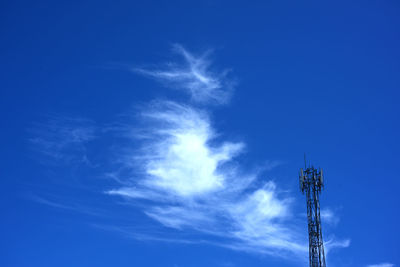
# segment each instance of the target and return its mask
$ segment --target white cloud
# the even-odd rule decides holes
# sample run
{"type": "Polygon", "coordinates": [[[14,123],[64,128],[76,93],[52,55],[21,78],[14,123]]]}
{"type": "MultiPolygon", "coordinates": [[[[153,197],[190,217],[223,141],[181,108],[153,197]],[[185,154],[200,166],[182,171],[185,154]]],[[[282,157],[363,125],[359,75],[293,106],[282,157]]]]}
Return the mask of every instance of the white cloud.
{"type": "Polygon", "coordinates": [[[350,241],[349,239],[339,240],[335,239],[337,238],[331,237],[326,239],[325,240],[324,245],[325,249],[325,253],[328,254],[332,249],[341,248],[345,248],[350,246],[350,241]]]}
{"type": "Polygon", "coordinates": [[[396,265],[389,263],[382,263],[378,264],[369,265],[366,267],[393,267],[396,265]]]}
{"type": "Polygon", "coordinates": [[[190,94],[192,100],[201,103],[226,103],[229,99],[233,85],[233,82],[228,79],[227,78],[228,71],[223,71],[219,73],[211,70],[210,67],[211,62],[208,57],[209,51],[200,56],[196,56],[179,45],[174,45],[173,47],[176,52],[182,56],[184,60],[184,64],[168,64],[167,68],[158,70],[151,70],[139,68],[133,70],[137,72],[154,78],[173,88],[183,90],[190,94]]]}
{"type": "MultiPolygon", "coordinates": [[[[214,236],[209,242],[233,249],[274,255],[306,260],[308,248],[305,231],[294,223],[291,207],[292,199],[278,189],[273,181],[262,181],[255,172],[244,171],[235,159],[244,153],[244,143],[223,141],[222,136],[215,132],[210,122],[209,114],[204,110],[170,101],[154,101],[142,114],[142,119],[149,125],[143,130],[137,131],[136,127],[128,127],[127,132],[136,132],[134,142],[142,145],[141,149],[130,152],[127,156],[121,157],[126,169],[131,171],[132,177],[126,180],[117,178],[121,185],[106,193],[121,196],[130,201],[140,203],[144,213],[164,226],[178,231],[189,230],[214,236]]],[[[167,83],[175,88],[183,89],[190,93],[193,101],[204,103],[225,103],[228,99],[230,89],[224,74],[218,75],[210,71],[210,62],[207,58],[207,54],[197,58],[179,45],[174,48],[184,57],[185,66],[170,65],[166,70],[152,70],[136,69],[136,71],[167,83]]],[[[350,241],[336,241],[332,240],[327,243],[327,251],[334,247],[347,247],[350,241]]],[[[267,162],[264,167],[267,171],[281,162],[267,162]]],[[[327,220],[334,217],[329,212],[322,212],[327,220]]],[[[153,239],[167,240],[158,233],[153,239]]],[[[129,236],[137,236],[136,232],[129,236]]],[[[177,240],[184,242],[184,238],[177,240]]]]}
{"type": "MultiPolygon", "coordinates": [[[[161,193],[163,197],[169,197],[191,198],[200,196],[207,193],[224,189],[227,181],[232,179],[225,175],[234,171],[234,165],[229,168],[219,169],[226,163],[241,152],[244,146],[242,143],[225,142],[218,146],[213,146],[209,144],[216,136],[211,127],[206,113],[187,106],[171,102],[155,102],[154,106],[159,106],[141,114],[150,124],[149,128],[140,135],[145,144],[133,160],[138,161],[143,168],[143,177],[138,183],[136,189],[124,187],[110,192],[128,196],[145,197],[149,195],[155,196],[161,193]]],[[[129,162],[133,157],[127,157],[129,162]]],[[[127,165],[131,165],[128,161],[127,165]]]]}
{"type": "Polygon", "coordinates": [[[147,178],[140,183],[147,188],[155,189],[183,197],[190,197],[217,190],[223,188],[227,178],[217,170],[218,166],[230,160],[243,149],[243,144],[226,142],[218,146],[213,147],[209,146],[209,142],[216,136],[210,126],[207,114],[188,106],[181,105],[171,102],[156,102],[157,108],[147,112],[143,113],[144,118],[152,122],[149,130],[147,133],[147,138],[150,142],[146,144],[141,154],[141,158],[147,178]]]}
{"type": "MultiPolygon", "coordinates": [[[[177,229],[189,229],[233,240],[231,245],[247,250],[259,251],[263,253],[276,254],[290,253],[300,255],[308,249],[288,221],[290,214],[290,198],[279,197],[275,184],[267,181],[263,187],[253,191],[250,189],[258,177],[250,174],[244,174],[233,160],[243,151],[244,143],[218,142],[218,136],[212,128],[206,113],[197,109],[171,102],[156,102],[156,107],[142,114],[151,124],[142,136],[145,146],[138,152],[141,156],[127,157],[127,159],[135,160],[142,166],[141,177],[127,181],[131,186],[124,185],[107,193],[123,196],[129,199],[147,199],[153,202],[143,212],[165,226],[177,229]]],[[[131,162],[127,162],[126,166],[132,166],[131,162]]]]}
{"type": "Polygon", "coordinates": [[[340,219],[338,215],[333,212],[332,209],[326,208],[322,209],[321,210],[321,217],[322,221],[324,224],[337,225],[340,219]]]}

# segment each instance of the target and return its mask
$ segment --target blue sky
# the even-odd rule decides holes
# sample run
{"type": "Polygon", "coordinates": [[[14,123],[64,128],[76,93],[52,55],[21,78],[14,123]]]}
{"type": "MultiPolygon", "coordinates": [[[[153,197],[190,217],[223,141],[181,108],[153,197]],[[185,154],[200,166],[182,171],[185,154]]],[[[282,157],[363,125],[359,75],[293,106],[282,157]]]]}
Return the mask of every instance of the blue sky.
{"type": "Polygon", "coordinates": [[[400,179],[398,172],[400,142],[399,109],[400,66],[399,5],[396,1],[347,1],[322,2],[276,1],[112,1],[3,1],[0,10],[0,89],[0,107],[3,123],[1,134],[1,250],[0,265],[9,267],[52,266],[161,266],[166,267],[227,266],[307,266],[308,253],[305,197],[299,192],[298,171],[304,165],[303,154],[315,165],[324,169],[325,189],[321,195],[322,225],[329,266],[391,267],[400,265],[398,246],[400,222],[398,212],[400,179]]]}

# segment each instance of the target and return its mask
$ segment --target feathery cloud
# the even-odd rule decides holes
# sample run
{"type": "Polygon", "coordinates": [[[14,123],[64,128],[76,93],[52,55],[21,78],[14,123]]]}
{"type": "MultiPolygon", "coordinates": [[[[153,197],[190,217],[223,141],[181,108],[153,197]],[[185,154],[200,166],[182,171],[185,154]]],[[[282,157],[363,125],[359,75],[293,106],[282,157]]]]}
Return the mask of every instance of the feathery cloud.
{"type": "MultiPolygon", "coordinates": [[[[191,243],[199,242],[214,244],[232,249],[261,253],[290,258],[294,256],[306,259],[307,249],[306,239],[297,228],[292,210],[292,199],[288,194],[279,190],[274,182],[266,180],[258,175],[256,171],[249,171],[238,163],[237,158],[243,155],[245,147],[243,142],[224,141],[221,135],[214,130],[205,104],[222,104],[228,101],[232,88],[232,84],[226,77],[227,72],[218,73],[211,70],[208,52],[197,58],[181,46],[175,45],[175,51],[182,55],[184,60],[184,65],[170,64],[167,69],[159,70],[135,69],[136,72],[152,77],[174,88],[181,89],[190,94],[192,102],[182,104],[171,101],[154,101],[144,108],[141,114],[141,120],[146,124],[144,128],[131,125],[124,127],[117,127],[119,132],[123,128],[127,133],[122,136],[136,137],[131,141],[141,145],[139,149],[131,150],[113,162],[123,163],[123,169],[130,173],[129,177],[118,175],[118,170],[109,175],[119,184],[105,193],[122,197],[133,203],[140,203],[140,207],[146,216],[159,223],[161,230],[165,227],[179,231],[211,236],[210,240],[163,236],[159,232],[134,231],[135,227],[110,227],[125,234],[143,240],[152,240],[191,243]],[[193,106],[194,103],[202,103],[203,109],[193,106]]],[[[65,162],[80,162],[89,163],[87,156],[87,143],[96,138],[96,128],[92,121],[80,119],[54,117],[45,124],[36,124],[32,131],[35,137],[29,141],[39,151],[48,157],[65,162]]],[[[327,251],[335,247],[345,247],[349,245],[349,240],[339,241],[332,239],[326,243],[327,251]]],[[[37,202],[60,208],[74,210],[76,206],[68,206],[36,197],[37,202]]],[[[263,170],[270,170],[281,163],[277,161],[267,161],[263,170]]],[[[328,221],[334,221],[333,213],[329,210],[324,210],[321,215],[328,221]]]]}
{"type": "MultiPolygon", "coordinates": [[[[117,178],[120,185],[106,193],[120,196],[134,203],[141,203],[141,207],[146,215],[166,227],[181,231],[190,231],[212,236],[212,243],[229,248],[291,258],[295,257],[306,259],[308,248],[303,230],[299,230],[291,208],[292,199],[286,193],[280,192],[274,182],[266,181],[253,172],[246,171],[235,160],[244,153],[245,143],[224,141],[212,127],[209,114],[203,109],[196,108],[187,104],[181,104],[171,101],[154,101],[141,115],[142,120],[148,124],[146,128],[140,130],[136,137],[135,141],[141,143],[141,148],[130,153],[121,159],[126,169],[130,170],[132,177],[128,179],[117,178]]],[[[194,56],[181,46],[175,45],[175,51],[184,57],[184,65],[169,64],[164,70],[135,69],[135,71],[156,79],[171,87],[183,90],[190,94],[193,103],[212,104],[227,103],[233,84],[226,79],[226,71],[220,74],[210,70],[210,61],[207,53],[199,57],[194,56]]],[[[350,240],[337,241],[333,238],[326,243],[326,252],[334,248],[349,246],[350,240]]],[[[335,222],[334,214],[329,210],[324,210],[321,215],[329,222],[335,222]]],[[[159,236],[153,236],[140,233],[140,238],[165,241],[170,239],[159,236]]],[[[171,238],[172,242],[197,242],[182,238],[171,238]]],[[[279,164],[279,162],[268,162],[264,169],[268,170],[279,164]]],[[[138,132],[134,127],[128,127],[128,132],[138,132]]],[[[131,233],[130,236],[137,236],[139,233],[131,233]]]]}
{"type": "Polygon", "coordinates": [[[228,71],[226,70],[220,73],[211,70],[210,66],[211,62],[209,59],[209,51],[199,56],[194,55],[181,46],[177,44],[173,46],[175,52],[182,56],[184,60],[183,64],[168,64],[167,68],[150,70],[141,68],[132,69],[134,71],[153,78],[175,89],[180,89],[189,94],[194,102],[206,104],[211,103],[223,104],[229,100],[234,83],[227,78],[228,71]]]}
{"type": "Polygon", "coordinates": [[[280,197],[275,184],[271,181],[265,182],[263,187],[252,191],[251,186],[260,179],[253,174],[245,174],[234,160],[244,150],[244,143],[218,142],[218,136],[213,129],[206,112],[192,107],[171,102],[157,102],[141,115],[150,125],[141,136],[144,143],[143,148],[137,152],[140,156],[127,157],[126,166],[132,166],[130,160],[136,161],[135,166],[143,166],[137,177],[131,179],[119,188],[108,191],[109,194],[122,196],[133,201],[143,199],[152,201],[144,210],[146,215],[167,227],[178,229],[189,229],[231,240],[229,246],[242,249],[277,255],[290,254],[302,255],[307,249],[296,232],[296,227],[289,223],[291,198],[280,197]]]}

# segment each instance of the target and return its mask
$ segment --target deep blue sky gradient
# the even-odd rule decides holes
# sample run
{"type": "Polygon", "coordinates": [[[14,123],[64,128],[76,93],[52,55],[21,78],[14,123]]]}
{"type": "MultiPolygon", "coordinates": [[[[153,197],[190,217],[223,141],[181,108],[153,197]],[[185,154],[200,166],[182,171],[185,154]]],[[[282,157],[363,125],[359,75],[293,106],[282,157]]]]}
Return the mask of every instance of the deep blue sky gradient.
{"type": "MultiPolygon", "coordinates": [[[[213,126],[227,138],[247,142],[247,154],[239,158],[244,166],[255,167],[271,159],[284,163],[265,174],[267,179],[273,179],[281,189],[291,191],[298,211],[305,210],[305,199],[298,190],[297,170],[303,166],[303,152],[316,165],[324,168],[326,176],[326,190],[322,193],[321,205],[333,208],[340,218],[338,225],[329,230],[338,237],[351,239],[350,247],[333,251],[330,255],[333,266],[364,266],[375,263],[390,262],[399,265],[399,220],[400,105],[400,4],[396,1],[255,1],[250,3],[242,1],[72,1],[2,1],[0,5],[0,110],[2,119],[0,165],[1,189],[0,199],[2,214],[1,218],[0,265],[9,267],[84,266],[175,266],[184,267],[207,266],[300,266],[292,262],[203,244],[189,245],[134,240],[121,233],[94,226],[108,224],[153,223],[138,211],[117,203],[103,192],[111,187],[110,181],[98,174],[111,168],[103,165],[94,173],[87,167],[49,163],[33,150],[29,142],[33,125],[44,122],[51,116],[83,117],[100,124],[108,124],[132,108],[155,98],[182,97],[178,92],[163,88],[152,81],[129,72],[127,67],[142,66],[172,60],[171,44],[180,43],[191,51],[199,53],[212,48],[215,67],[229,68],[237,83],[231,104],[213,109],[213,126]],[[34,201],[35,196],[45,196],[108,212],[106,216],[98,217],[71,209],[59,208],[34,201]]],[[[101,165],[107,156],[94,146],[91,157],[101,165]]]]}

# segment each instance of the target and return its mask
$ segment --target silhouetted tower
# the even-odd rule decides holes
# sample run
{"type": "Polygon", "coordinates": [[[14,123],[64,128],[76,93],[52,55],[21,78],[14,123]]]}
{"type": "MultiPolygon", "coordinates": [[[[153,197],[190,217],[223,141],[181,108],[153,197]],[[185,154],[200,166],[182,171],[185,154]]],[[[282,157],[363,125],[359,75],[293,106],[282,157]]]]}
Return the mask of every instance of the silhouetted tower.
{"type": "Polygon", "coordinates": [[[308,168],[306,165],[304,171],[301,167],[299,176],[300,180],[300,189],[303,194],[306,193],[307,205],[308,228],[309,238],[309,257],[310,267],[326,267],[325,259],[323,242],[322,235],[320,215],[319,195],[323,187],[323,176],[322,169],[317,170],[312,166],[308,168]]]}

